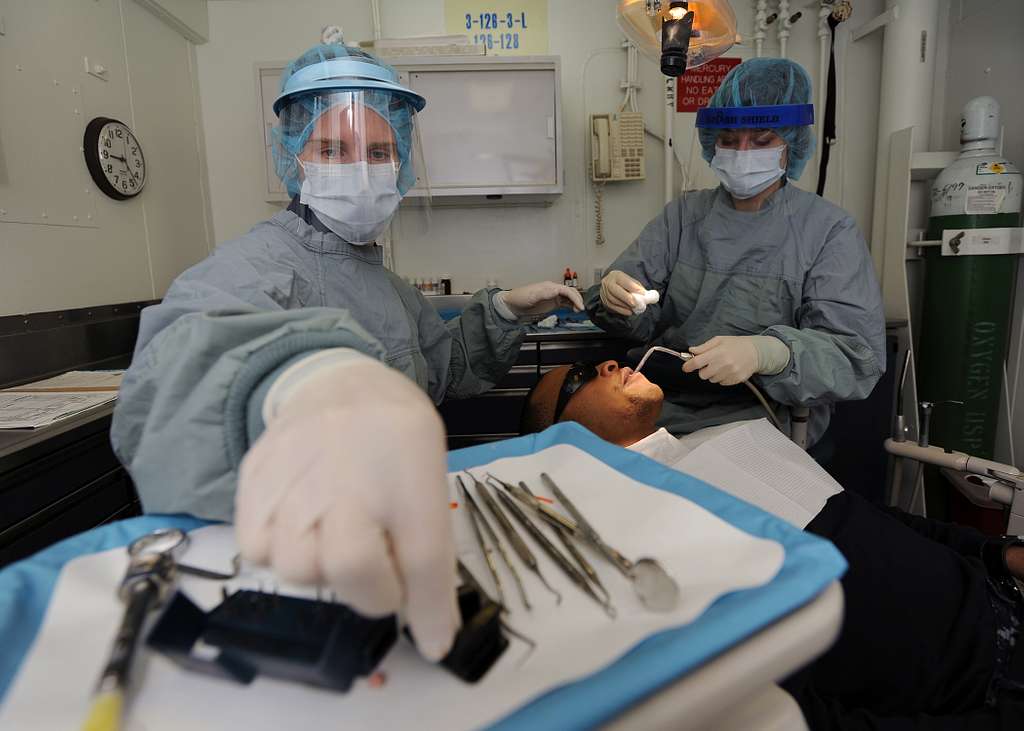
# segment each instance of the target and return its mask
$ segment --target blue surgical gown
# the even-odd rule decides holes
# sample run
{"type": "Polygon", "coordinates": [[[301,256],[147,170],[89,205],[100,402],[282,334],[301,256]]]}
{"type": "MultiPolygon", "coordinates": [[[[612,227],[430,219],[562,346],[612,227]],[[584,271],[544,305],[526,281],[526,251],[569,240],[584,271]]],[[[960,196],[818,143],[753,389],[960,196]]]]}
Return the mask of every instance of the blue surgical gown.
{"type": "MultiPolygon", "coordinates": [[[[687,193],[670,203],[608,268],[622,271],[660,293],[660,302],[639,315],[624,317],[608,311],[601,303],[599,284],[587,291],[586,306],[593,320],[607,332],[682,351],[718,335],[768,335],[780,339],[792,353],[787,367],[775,376],[756,376],[751,380],[778,404],[810,407],[808,438],[813,445],[827,429],[833,402],[866,398],[885,370],[885,322],[880,290],[867,247],[852,218],[845,211],[814,194],[785,183],[756,213],[735,210],[731,197],[722,187],[687,193]]],[[[701,382],[694,373],[668,386],[659,425],[678,435],[716,424],[764,416],[761,408],[743,385],[727,388],[701,382]]],[[[790,411],[784,407],[779,415],[786,424],[790,411]]]]}
{"type": "Polygon", "coordinates": [[[378,359],[416,381],[437,404],[446,397],[467,397],[488,390],[508,371],[520,351],[524,328],[497,315],[492,302],[493,291],[479,291],[457,319],[444,323],[424,296],[383,266],[380,247],[351,245],[324,228],[306,208],[293,205],[239,238],[219,246],[212,255],[175,279],[162,303],[143,310],[133,361],[123,380],[113,420],[112,437],[115,452],[131,474],[146,512],[189,513],[206,519],[232,519],[239,462],[262,428],[259,405],[271,382],[289,363],[324,348],[350,347],[378,359]]]}

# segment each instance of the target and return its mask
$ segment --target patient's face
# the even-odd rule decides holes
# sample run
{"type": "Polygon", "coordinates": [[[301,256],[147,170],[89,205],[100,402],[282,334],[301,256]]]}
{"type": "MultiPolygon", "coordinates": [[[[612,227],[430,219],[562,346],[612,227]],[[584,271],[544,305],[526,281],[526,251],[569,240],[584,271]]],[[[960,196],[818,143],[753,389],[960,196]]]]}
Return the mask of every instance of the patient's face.
{"type": "MultiPolygon", "coordinates": [[[[560,421],[572,420],[581,424],[606,440],[620,442],[629,439],[639,426],[657,417],[660,412],[663,396],[661,388],[630,368],[620,368],[615,360],[608,360],[597,366],[598,375],[573,394],[560,417],[560,421]]],[[[554,379],[560,389],[568,368],[559,369],[545,377],[554,379]]]]}

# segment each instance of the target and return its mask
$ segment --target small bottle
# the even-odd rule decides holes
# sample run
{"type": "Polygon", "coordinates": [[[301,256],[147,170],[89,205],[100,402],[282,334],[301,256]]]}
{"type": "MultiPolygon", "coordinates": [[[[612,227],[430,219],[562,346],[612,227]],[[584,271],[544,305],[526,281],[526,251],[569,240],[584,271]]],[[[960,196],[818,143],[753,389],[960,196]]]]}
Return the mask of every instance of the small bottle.
{"type": "Polygon", "coordinates": [[[449,295],[452,293],[452,286],[451,278],[450,274],[443,274],[441,280],[442,294],[449,295]]]}
{"type": "Polygon", "coordinates": [[[572,273],[570,268],[566,266],[563,276],[563,285],[567,286],[571,286],[571,277],[572,273]]]}

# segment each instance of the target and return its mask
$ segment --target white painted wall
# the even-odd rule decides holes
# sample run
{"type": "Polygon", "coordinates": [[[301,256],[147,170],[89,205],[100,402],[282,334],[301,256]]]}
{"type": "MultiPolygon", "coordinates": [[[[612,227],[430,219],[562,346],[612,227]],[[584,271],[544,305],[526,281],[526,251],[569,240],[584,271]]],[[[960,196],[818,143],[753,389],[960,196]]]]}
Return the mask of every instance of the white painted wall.
{"type": "MultiPolygon", "coordinates": [[[[205,195],[206,182],[193,48],[179,33],[133,0],[97,0],[69,3],[62,0],[4,0],[0,5],[4,29],[0,43],[0,227],[0,315],[86,306],[160,297],[177,274],[209,253],[212,231],[205,195]],[[117,202],[96,191],[85,165],[81,148],[85,125],[96,115],[116,118],[132,126],[143,146],[148,168],[147,189],[133,201],[117,202]],[[109,68],[106,81],[84,73],[84,56],[109,68]]],[[[193,23],[199,16],[201,0],[177,0],[193,23]]]]}
{"type": "MultiPolygon", "coordinates": [[[[1004,154],[1019,166],[1024,166],[1024,89],[1019,80],[1024,65],[1024,45],[1020,41],[1020,34],[1024,27],[1024,4],[1016,0],[951,0],[948,19],[952,42],[947,39],[948,64],[944,94],[935,111],[943,150],[959,149],[959,126],[960,112],[965,102],[978,95],[991,95],[1000,102],[1005,139],[1004,154]]],[[[1018,395],[1012,411],[1012,446],[1005,427],[1008,410],[1004,402],[1001,406],[999,434],[996,445],[995,459],[1008,462],[1015,458],[1017,465],[1024,464],[1024,360],[1019,348],[1024,327],[1024,266],[1019,265],[1013,326],[1011,332],[1008,372],[1011,388],[1015,380],[1018,384],[1018,395]]]]}
{"type": "MultiPolygon", "coordinates": [[[[604,195],[605,247],[594,246],[594,197],[586,174],[588,114],[616,110],[623,95],[618,85],[625,75],[625,58],[612,0],[549,0],[550,53],[561,57],[566,191],[550,208],[434,208],[428,217],[420,210],[403,207],[394,226],[396,271],[407,276],[452,274],[456,290],[473,290],[493,278],[506,287],[541,279],[558,279],[567,264],[575,268],[589,285],[594,266],[607,266],[662,207],[663,162],[661,144],[648,136],[646,182],[609,184],[604,195]]],[[[321,25],[342,24],[349,43],[372,37],[369,0],[307,0],[285,3],[268,0],[217,0],[209,3],[210,41],[197,49],[215,234],[218,242],[238,235],[279,209],[262,201],[263,175],[253,63],[292,58],[317,41],[321,25]]],[[[877,34],[849,46],[847,34],[885,8],[883,0],[860,0],[853,19],[839,28],[837,49],[840,59],[840,143],[833,151],[827,196],[849,209],[865,232],[870,230],[881,40],[877,34]]],[[[380,0],[384,37],[440,34],[444,32],[444,0],[380,0]]],[[[690,163],[690,188],[716,184],[694,140],[693,114],[679,114],[675,125],[676,143],[690,163]]],[[[639,101],[649,127],[662,133],[662,78],[654,63],[641,59],[639,101]]],[[[818,42],[815,14],[806,12],[789,37],[789,54],[817,77],[818,42]]],[[[733,0],[741,34],[749,38],[753,31],[753,1],[733,0]]],[[[799,185],[813,187],[817,173],[811,164],[799,185]]],[[[778,44],[774,27],[764,50],[776,54],[778,44]]],[[[739,46],[728,55],[748,58],[753,49],[739,46]]]]}

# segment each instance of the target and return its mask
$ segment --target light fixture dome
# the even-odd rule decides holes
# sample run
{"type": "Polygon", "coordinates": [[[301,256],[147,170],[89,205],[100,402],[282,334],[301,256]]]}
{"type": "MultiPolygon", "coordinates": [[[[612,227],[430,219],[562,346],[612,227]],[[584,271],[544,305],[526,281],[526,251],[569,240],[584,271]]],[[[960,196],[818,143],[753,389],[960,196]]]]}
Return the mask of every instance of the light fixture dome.
{"type": "MultiPolygon", "coordinates": [[[[687,51],[687,69],[700,66],[722,55],[739,40],[736,33],[736,18],[727,0],[690,0],[685,3],[687,10],[694,13],[693,29],[687,51]]],[[[617,21],[622,31],[639,49],[647,57],[656,63],[660,63],[662,55],[661,30],[663,21],[670,17],[670,0],[618,0],[617,21]]]]}

